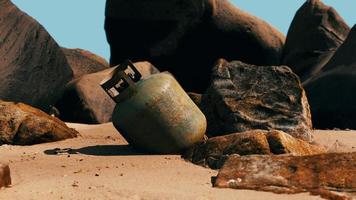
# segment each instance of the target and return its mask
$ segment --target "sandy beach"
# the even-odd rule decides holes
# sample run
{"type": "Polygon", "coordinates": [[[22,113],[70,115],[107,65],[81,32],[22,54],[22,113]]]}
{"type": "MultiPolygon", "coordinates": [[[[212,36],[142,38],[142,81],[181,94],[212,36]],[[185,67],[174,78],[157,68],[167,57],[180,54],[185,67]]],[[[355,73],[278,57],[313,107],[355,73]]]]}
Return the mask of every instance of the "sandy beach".
{"type": "MultiPolygon", "coordinates": [[[[110,123],[109,124],[97,125],[67,124],[71,127],[76,129],[81,133],[81,137],[58,142],[37,145],[24,147],[4,145],[0,147],[0,160],[9,163],[12,171],[13,184],[11,188],[1,189],[0,194],[0,199],[22,200],[29,199],[139,199],[243,199],[247,200],[258,199],[321,199],[317,196],[311,196],[307,193],[292,195],[279,195],[271,193],[244,190],[218,189],[212,188],[211,177],[217,175],[216,171],[197,166],[185,161],[178,155],[145,155],[134,151],[110,123]]],[[[356,133],[355,131],[315,131],[315,138],[317,142],[337,151],[350,151],[355,150],[356,142],[353,138],[356,133]]]]}

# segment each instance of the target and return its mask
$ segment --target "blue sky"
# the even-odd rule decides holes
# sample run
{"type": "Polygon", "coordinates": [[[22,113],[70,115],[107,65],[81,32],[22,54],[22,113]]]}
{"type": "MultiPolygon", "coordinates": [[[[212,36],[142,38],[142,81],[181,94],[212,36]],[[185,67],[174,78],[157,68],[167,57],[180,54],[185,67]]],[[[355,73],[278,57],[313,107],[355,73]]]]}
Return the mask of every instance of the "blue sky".
{"type": "MultiPolygon", "coordinates": [[[[104,20],[105,0],[12,0],[17,6],[40,22],[61,46],[72,48],[80,48],[88,50],[101,56],[108,59],[110,55],[109,50],[109,46],[106,41],[105,33],[103,28],[104,20]]],[[[235,5],[244,10],[267,21],[281,31],[286,34],[290,24],[297,9],[303,4],[305,0],[231,0],[235,5]]],[[[323,2],[334,7],[351,27],[356,23],[356,15],[354,14],[356,7],[356,0],[323,0],[323,2]]]]}

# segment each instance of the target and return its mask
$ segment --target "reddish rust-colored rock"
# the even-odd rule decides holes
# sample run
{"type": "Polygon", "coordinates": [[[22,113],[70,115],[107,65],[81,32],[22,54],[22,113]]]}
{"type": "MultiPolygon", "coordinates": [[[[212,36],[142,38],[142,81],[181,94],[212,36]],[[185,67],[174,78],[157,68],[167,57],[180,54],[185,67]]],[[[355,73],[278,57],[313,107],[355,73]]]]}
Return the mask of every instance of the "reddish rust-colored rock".
{"type": "Polygon", "coordinates": [[[78,132],[73,129],[67,127],[65,123],[54,117],[50,116],[43,112],[37,109],[27,105],[20,103],[16,103],[10,102],[0,101],[0,144],[27,145],[37,144],[40,143],[57,141],[75,137],[77,138],[78,132]]]}
{"type": "Polygon", "coordinates": [[[0,190],[3,187],[7,187],[11,185],[11,178],[10,169],[8,165],[6,164],[0,163],[0,190]]]}
{"type": "Polygon", "coordinates": [[[54,105],[63,92],[66,84],[72,79],[72,71],[60,47],[42,26],[32,18],[20,10],[9,0],[0,0],[0,72],[0,96],[2,100],[21,102],[40,108],[46,111],[50,109],[50,105],[54,105]]]}
{"type": "Polygon", "coordinates": [[[296,193],[308,191],[326,190],[344,192],[351,192],[356,190],[356,153],[334,153],[330,154],[323,154],[308,156],[294,156],[290,155],[270,156],[231,156],[225,163],[218,175],[213,186],[224,188],[249,189],[267,191],[278,193],[296,193]]]}
{"type": "Polygon", "coordinates": [[[323,69],[322,73],[321,73],[305,84],[305,88],[307,92],[309,102],[310,102],[313,119],[316,128],[327,128],[356,129],[356,92],[356,59],[355,55],[356,49],[356,26],[354,26],[345,41],[339,48],[333,57],[323,69]]]}
{"type": "Polygon", "coordinates": [[[193,147],[189,150],[190,156],[189,154],[182,156],[196,164],[216,169],[220,168],[228,157],[229,155],[236,154],[242,155],[261,154],[271,154],[268,142],[265,133],[268,131],[258,130],[257,130],[240,133],[232,134],[223,136],[210,138],[204,142],[193,147]]]}
{"type": "Polygon", "coordinates": [[[281,131],[271,130],[273,131],[257,130],[245,132],[210,138],[206,141],[196,146],[191,149],[192,153],[186,157],[194,163],[216,169],[221,167],[224,162],[229,156],[235,154],[244,155],[261,154],[259,155],[282,154],[289,154],[301,156],[325,153],[326,151],[323,147],[311,144],[302,140],[293,137],[281,131]]]}
{"type": "Polygon", "coordinates": [[[291,68],[300,77],[303,82],[316,75],[317,75],[333,55],[337,49],[345,40],[350,30],[349,26],[345,22],[335,9],[324,4],[319,0],[307,0],[301,8],[297,12],[289,29],[283,55],[283,63],[291,68]]]}
{"type": "Polygon", "coordinates": [[[297,156],[301,156],[317,154],[325,153],[326,149],[320,145],[312,144],[309,143],[300,139],[295,138],[281,131],[269,131],[266,135],[269,145],[272,154],[291,154],[297,156]]]}
{"type": "Polygon", "coordinates": [[[69,64],[70,65],[73,72],[73,79],[75,79],[87,74],[89,74],[101,71],[109,68],[109,63],[103,58],[88,51],[81,49],[75,49],[61,48],[64,53],[69,64]]]}
{"type": "MultiPolygon", "coordinates": [[[[115,103],[105,92],[100,85],[101,81],[115,68],[111,68],[99,72],[85,75],[69,83],[65,92],[62,98],[58,102],[56,106],[60,113],[60,118],[64,121],[80,123],[94,124],[99,123],[106,123],[111,121],[112,114],[114,110],[115,103]]],[[[150,63],[148,62],[139,62],[135,64],[136,68],[138,69],[144,78],[152,74],[160,72],[150,63]]]]}
{"type": "Polygon", "coordinates": [[[147,60],[151,62],[162,71],[169,71],[174,75],[186,91],[203,93],[209,84],[210,74],[214,62],[221,57],[231,60],[241,60],[249,63],[263,65],[276,65],[280,64],[285,37],[278,31],[266,22],[235,7],[227,0],[157,0],[153,1],[131,0],[107,0],[105,25],[106,33],[111,49],[111,64],[116,65],[128,58],[134,61],[147,60]]]}
{"type": "Polygon", "coordinates": [[[212,84],[204,95],[201,108],[207,118],[208,124],[207,134],[211,136],[224,135],[237,132],[242,132],[257,129],[272,130],[281,130],[295,137],[310,141],[311,139],[311,130],[312,126],[309,105],[303,88],[297,76],[287,66],[257,66],[243,63],[238,61],[228,62],[221,59],[213,69],[212,80],[212,84]]]}

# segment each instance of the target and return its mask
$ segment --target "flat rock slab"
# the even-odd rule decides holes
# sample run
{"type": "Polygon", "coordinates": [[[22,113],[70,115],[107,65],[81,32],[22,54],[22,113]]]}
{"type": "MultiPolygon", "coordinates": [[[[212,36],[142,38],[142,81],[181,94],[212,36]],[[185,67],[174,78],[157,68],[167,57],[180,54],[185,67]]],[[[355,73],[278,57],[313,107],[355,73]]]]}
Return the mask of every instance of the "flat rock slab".
{"type": "Polygon", "coordinates": [[[229,156],[235,154],[244,155],[261,154],[259,155],[285,154],[289,154],[301,156],[325,153],[326,149],[318,145],[314,145],[300,139],[297,139],[281,131],[274,130],[270,131],[260,130],[254,130],[241,133],[236,133],[228,135],[210,138],[205,142],[196,146],[192,151],[192,155],[187,158],[196,164],[216,169],[221,167],[229,156]]]}
{"type": "Polygon", "coordinates": [[[54,117],[48,115],[40,110],[27,105],[26,104],[0,101],[0,145],[4,144],[25,145],[29,145],[47,142],[57,141],[75,137],[78,135],[78,132],[73,129],[67,127],[65,123],[54,117]]]}
{"type": "Polygon", "coordinates": [[[231,156],[225,163],[220,171],[214,184],[214,187],[242,189],[250,189],[264,191],[269,191],[277,193],[295,193],[320,190],[328,191],[349,192],[356,192],[356,153],[333,153],[329,154],[323,154],[308,156],[294,156],[290,155],[272,156],[231,156]]]}
{"type": "Polygon", "coordinates": [[[257,66],[243,63],[239,61],[228,62],[221,59],[213,69],[212,78],[212,84],[203,96],[201,107],[207,118],[208,124],[207,134],[210,136],[224,135],[237,132],[242,132],[256,129],[273,130],[281,130],[295,137],[309,141],[311,140],[311,130],[312,126],[309,106],[306,95],[297,75],[293,73],[291,69],[285,66],[257,66]]]}
{"type": "Polygon", "coordinates": [[[8,165],[6,164],[0,163],[0,188],[5,187],[7,187],[11,185],[11,180],[10,169],[8,165]]]}

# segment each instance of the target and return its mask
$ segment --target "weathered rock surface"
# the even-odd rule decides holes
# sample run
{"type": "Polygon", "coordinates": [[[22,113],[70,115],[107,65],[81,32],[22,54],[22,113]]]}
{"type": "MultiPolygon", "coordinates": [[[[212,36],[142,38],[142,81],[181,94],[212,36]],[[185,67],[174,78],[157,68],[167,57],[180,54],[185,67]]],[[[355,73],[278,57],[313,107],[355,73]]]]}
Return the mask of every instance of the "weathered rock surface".
{"type": "Polygon", "coordinates": [[[356,59],[355,55],[356,49],[356,26],[354,26],[345,42],[340,47],[333,57],[324,68],[323,72],[307,83],[305,86],[310,104],[313,118],[313,122],[316,128],[344,128],[356,129],[356,92],[356,59]]]}
{"type": "Polygon", "coordinates": [[[326,190],[327,191],[351,192],[356,190],[356,153],[334,153],[332,154],[323,154],[308,156],[294,156],[290,155],[270,156],[261,156],[257,155],[253,156],[231,156],[225,163],[220,171],[214,184],[214,187],[242,189],[249,189],[267,191],[278,193],[296,193],[308,191],[326,190]]]}
{"type": "Polygon", "coordinates": [[[303,139],[308,141],[311,140],[311,131],[312,126],[309,105],[305,93],[297,76],[286,66],[255,66],[236,61],[228,63],[224,60],[220,60],[213,70],[212,79],[212,83],[203,98],[202,109],[207,118],[208,124],[207,134],[211,136],[224,135],[231,133],[248,131],[256,129],[271,130],[281,130],[295,137],[303,139]]]}
{"type": "Polygon", "coordinates": [[[228,135],[210,138],[205,142],[196,146],[193,150],[191,158],[188,158],[194,163],[216,169],[221,167],[224,162],[230,155],[237,154],[241,155],[264,154],[268,155],[273,154],[290,154],[299,156],[325,153],[327,150],[320,146],[310,144],[302,140],[293,137],[281,131],[271,130],[273,131],[257,130],[240,133],[236,133],[228,135]]]}
{"type": "Polygon", "coordinates": [[[11,178],[10,169],[8,165],[1,163],[0,164],[0,190],[3,187],[7,187],[11,185],[11,178]]]}
{"type": "Polygon", "coordinates": [[[105,27],[108,41],[111,47],[111,64],[116,65],[128,58],[134,61],[147,60],[151,62],[162,71],[170,71],[187,91],[198,92],[202,93],[208,87],[211,69],[215,61],[221,57],[231,60],[241,60],[249,63],[263,65],[276,65],[280,64],[283,46],[285,38],[280,32],[262,20],[242,11],[235,7],[227,0],[169,0],[144,1],[138,0],[107,0],[105,27]]]}
{"type": "MultiPolygon", "coordinates": [[[[72,122],[92,124],[110,122],[114,108],[116,104],[106,93],[100,86],[101,81],[115,68],[112,68],[95,73],[84,75],[80,78],[72,81],[67,85],[67,88],[61,100],[59,100],[56,106],[60,113],[60,118],[65,121],[72,122]]],[[[135,64],[136,68],[139,70],[143,77],[143,78],[152,74],[160,72],[152,65],[148,62],[140,62],[135,64]]]]}
{"type": "Polygon", "coordinates": [[[52,117],[41,111],[37,109],[27,105],[20,103],[16,103],[10,102],[0,101],[0,145],[4,144],[23,145],[29,145],[47,142],[51,142],[76,137],[79,133],[73,129],[67,127],[65,123],[54,117],[52,117]]]}
{"type": "Polygon", "coordinates": [[[291,154],[297,156],[301,156],[317,154],[325,153],[326,149],[325,148],[321,146],[316,144],[312,144],[300,139],[292,137],[292,136],[281,131],[271,131],[266,134],[266,135],[269,145],[271,153],[276,154],[291,154]]]}
{"type": "Polygon", "coordinates": [[[300,76],[302,82],[319,73],[320,71],[333,55],[337,49],[343,42],[345,40],[350,29],[349,27],[335,9],[324,4],[319,0],[307,0],[301,8],[297,12],[293,20],[287,35],[287,38],[284,50],[283,63],[291,68],[296,74],[300,76]]]}
{"type": "Polygon", "coordinates": [[[36,21],[26,14],[21,11],[9,0],[0,0],[0,85],[0,98],[3,100],[22,102],[42,109],[47,110],[54,104],[63,93],[66,83],[72,79],[72,72],[61,49],[44,28],[36,21]]]}
{"type": "Polygon", "coordinates": [[[109,68],[109,63],[103,58],[88,51],[81,49],[75,49],[61,48],[64,53],[69,64],[70,65],[73,72],[73,79],[75,79],[87,74],[98,72],[109,68]]]}

